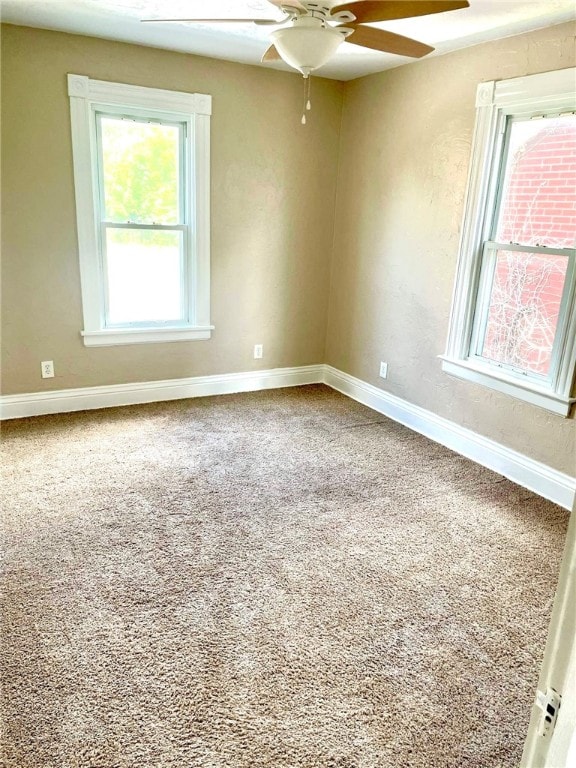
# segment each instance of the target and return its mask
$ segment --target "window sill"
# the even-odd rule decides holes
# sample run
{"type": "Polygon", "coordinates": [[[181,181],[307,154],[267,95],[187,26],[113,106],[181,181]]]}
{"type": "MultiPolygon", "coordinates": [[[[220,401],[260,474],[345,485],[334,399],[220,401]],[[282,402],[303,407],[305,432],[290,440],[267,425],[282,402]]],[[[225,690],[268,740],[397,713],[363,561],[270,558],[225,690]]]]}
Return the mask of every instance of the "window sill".
{"type": "Polygon", "coordinates": [[[189,326],[185,327],[149,328],[123,328],[81,332],[85,346],[106,346],[149,343],[161,343],[181,341],[202,340],[210,339],[214,326],[189,326]]]}
{"type": "Polygon", "coordinates": [[[521,382],[504,374],[497,374],[469,361],[463,360],[456,360],[441,356],[443,371],[449,374],[465,380],[480,384],[499,392],[504,393],[562,416],[568,417],[572,406],[576,402],[576,398],[564,396],[536,386],[532,384],[521,382]]]}

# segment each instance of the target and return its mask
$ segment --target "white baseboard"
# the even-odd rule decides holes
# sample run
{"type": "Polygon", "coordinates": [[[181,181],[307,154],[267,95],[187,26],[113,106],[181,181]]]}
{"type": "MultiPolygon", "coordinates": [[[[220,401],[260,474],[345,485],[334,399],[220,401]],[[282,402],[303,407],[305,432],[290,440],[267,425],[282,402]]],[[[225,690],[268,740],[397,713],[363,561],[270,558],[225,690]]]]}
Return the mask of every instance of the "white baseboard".
{"type": "Polygon", "coordinates": [[[568,509],[572,509],[576,495],[576,478],[557,471],[548,466],[456,424],[444,418],[395,396],[330,366],[325,366],[325,383],[340,392],[466,457],[506,477],[516,483],[568,509]]]}
{"type": "Polygon", "coordinates": [[[10,419],[41,415],[111,407],[214,395],[227,394],[323,382],[324,365],[311,365],[310,366],[294,367],[157,381],[50,391],[0,397],[0,419],[10,419]]]}
{"type": "Polygon", "coordinates": [[[420,407],[408,402],[328,365],[319,364],[306,366],[158,381],[51,391],[0,397],[0,419],[8,419],[204,396],[243,392],[316,383],[323,383],[427,437],[508,478],[514,482],[568,509],[572,509],[576,495],[576,478],[564,474],[420,407]]]}

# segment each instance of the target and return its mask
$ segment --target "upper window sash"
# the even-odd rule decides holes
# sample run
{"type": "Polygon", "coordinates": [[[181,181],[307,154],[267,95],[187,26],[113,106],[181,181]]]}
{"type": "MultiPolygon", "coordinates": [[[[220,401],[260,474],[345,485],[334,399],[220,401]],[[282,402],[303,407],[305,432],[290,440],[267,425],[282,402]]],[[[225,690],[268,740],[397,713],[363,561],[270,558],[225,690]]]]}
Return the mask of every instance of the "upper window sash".
{"type": "MultiPolygon", "coordinates": [[[[494,180],[493,203],[489,197],[487,229],[489,240],[504,240],[498,235],[502,233],[501,226],[507,224],[503,218],[508,201],[507,196],[513,187],[514,171],[511,154],[514,145],[513,138],[513,130],[522,126],[539,128],[546,125],[544,121],[557,118],[551,121],[558,129],[565,118],[573,118],[575,113],[571,111],[562,111],[557,107],[550,107],[545,110],[541,108],[535,111],[533,107],[529,113],[520,117],[516,114],[508,115],[503,112],[497,131],[502,135],[502,139],[495,142],[494,155],[494,165],[500,164],[494,180]]],[[[519,245],[538,245],[564,248],[569,246],[546,243],[546,232],[540,232],[543,241],[529,242],[525,240],[516,232],[517,237],[512,240],[505,240],[519,245]]],[[[528,192],[528,187],[521,187],[520,192],[524,194],[528,192]]],[[[518,140],[522,141],[522,137],[516,136],[516,150],[518,147],[518,140]]],[[[525,145],[531,141],[530,137],[524,137],[525,145]]],[[[570,245],[576,244],[573,240],[570,245]]]]}
{"type": "Polygon", "coordinates": [[[515,378],[470,356],[477,294],[480,284],[484,245],[492,240],[496,219],[495,213],[505,165],[504,146],[508,121],[515,118],[526,119],[536,115],[559,114],[576,111],[575,68],[562,70],[503,81],[482,83],[477,87],[476,118],[468,183],[446,352],[442,357],[444,370],[452,374],[513,395],[563,415],[567,415],[576,398],[570,396],[576,360],[576,311],[573,285],[569,286],[572,298],[565,322],[565,340],[554,386],[521,381],[516,384],[515,378]]]}
{"type": "Polygon", "coordinates": [[[136,226],[145,225],[189,225],[190,221],[189,208],[190,203],[189,199],[190,178],[188,156],[187,137],[190,131],[189,120],[175,122],[172,115],[157,114],[153,117],[141,110],[137,109],[128,110],[123,108],[102,110],[94,106],[93,111],[94,128],[95,132],[94,139],[96,146],[94,173],[97,179],[97,196],[98,214],[100,221],[112,223],[124,223],[136,226]],[[170,224],[166,222],[154,221],[141,222],[129,221],[121,222],[115,219],[107,219],[106,214],[104,172],[104,158],[102,128],[102,119],[110,118],[129,122],[170,126],[178,130],[178,163],[177,186],[178,203],[177,204],[178,220],[170,224]]]}

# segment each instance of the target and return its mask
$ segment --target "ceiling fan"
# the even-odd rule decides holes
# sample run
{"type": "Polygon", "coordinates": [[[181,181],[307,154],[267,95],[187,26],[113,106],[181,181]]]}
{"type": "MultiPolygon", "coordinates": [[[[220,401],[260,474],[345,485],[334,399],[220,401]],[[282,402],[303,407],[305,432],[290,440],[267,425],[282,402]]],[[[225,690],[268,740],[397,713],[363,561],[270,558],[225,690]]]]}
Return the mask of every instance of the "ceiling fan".
{"type": "Polygon", "coordinates": [[[433,47],[409,38],[364,24],[408,18],[451,11],[469,7],[468,0],[357,0],[350,2],[334,4],[332,0],[267,0],[270,4],[280,9],[284,14],[283,19],[237,18],[144,19],[148,22],[241,23],[252,22],[259,25],[285,25],[270,34],[272,42],[262,57],[261,62],[284,60],[288,65],[301,72],[305,78],[328,61],[343,41],[383,52],[419,58],[433,51],[433,47]]]}

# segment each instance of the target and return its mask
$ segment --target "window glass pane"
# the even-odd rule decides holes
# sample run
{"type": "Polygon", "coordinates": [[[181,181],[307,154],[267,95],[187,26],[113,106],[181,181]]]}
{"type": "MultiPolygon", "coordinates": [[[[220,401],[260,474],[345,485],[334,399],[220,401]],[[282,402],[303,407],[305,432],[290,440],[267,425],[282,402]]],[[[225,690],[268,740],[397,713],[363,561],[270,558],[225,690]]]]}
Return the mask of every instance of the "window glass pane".
{"type": "Polygon", "coordinates": [[[502,243],[515,243],[525,245],[544,245],[557,248],[574,247],[576,240],[576,114],[560,117],[512,122],[509,127],[509,150],[499,219],[495,239],[502,243]]]}
{"type": "Polygon", "coordinates": [[[552,350],[558,322],[561,300],[567,273],[568,257],[508,251],[498,251],[489,298],[487,322],[480,352],[482,357],[531,373],[547,375],[550,369],[552,350]]]}
{"type": "Polygon", "coordinates": [[[177,126],[154,123],[137,122],[129,119],[101,117],[101,130],[105,220],[114,222],[157,223],[168,225],[179,223],[179,176],[180,130],[177,126]]]}
{"type": "Polygon", "coordinates": [[[114,324],[149,321],[154,322],[184,320],[181,294],[182,232],[106,228],[106,252],[108,295],[108,324],[114,324]]]}

